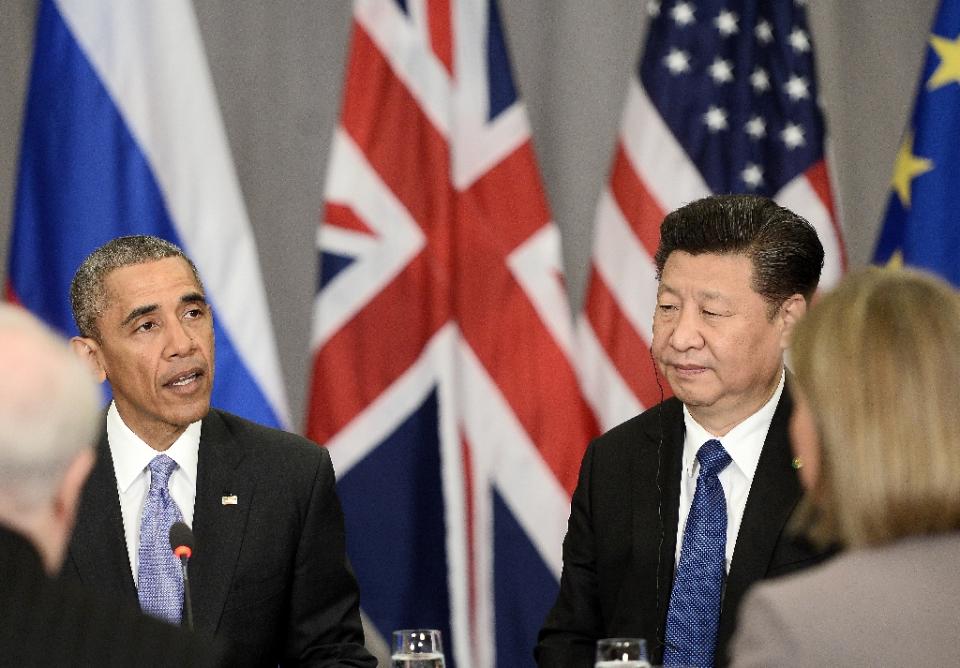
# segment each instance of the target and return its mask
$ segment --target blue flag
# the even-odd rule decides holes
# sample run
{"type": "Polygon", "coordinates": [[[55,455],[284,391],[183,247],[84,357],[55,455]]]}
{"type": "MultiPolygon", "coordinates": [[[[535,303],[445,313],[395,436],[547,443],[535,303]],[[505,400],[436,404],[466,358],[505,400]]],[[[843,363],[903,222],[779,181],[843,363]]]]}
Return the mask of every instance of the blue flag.
{"type": "Polygon", "coordinates": [[[874,257],[875,264],[902,263],[936,273],[960,287],[960,123],[960,0],[944,0],[934,21],[911,123],[905,134],[896,158],[889,202],[874,257]]]}
{"type": "Polygon", "coordinates": [[[268,425],[284,426],[288,421],[285,395],[252,233],[235,174],[192,6],[188,0],[154,3],[115,2],[108,0],[42,0],[39,5],[33,61],[24,120],[9,264],[7,299],[20,303],[63,334],[75,335],[68,294],[70,281],[79,264],[94,249],[116,236],[147,233],[178,244],[197,265],[215,314],[216,365],[213,405],[268,425]]]}

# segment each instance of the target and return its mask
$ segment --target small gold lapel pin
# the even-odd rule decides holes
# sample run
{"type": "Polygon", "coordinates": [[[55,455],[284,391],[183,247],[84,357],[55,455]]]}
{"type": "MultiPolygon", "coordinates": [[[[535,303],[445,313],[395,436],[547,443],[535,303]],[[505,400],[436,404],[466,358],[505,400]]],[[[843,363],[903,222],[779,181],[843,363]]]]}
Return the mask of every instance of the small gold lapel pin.
{"type": "Polygon", "coordinates": [[[803,463],[800,457],[793,457],[791,464],[793,469],[798,470],[803,467],[803,463]]]}
{"type": "Polygon", "coordinates": [[[221,497],[221,504],[225,506],[230,505],[237,505],[238,500],[236,495],[226,495],[221,497]]]}

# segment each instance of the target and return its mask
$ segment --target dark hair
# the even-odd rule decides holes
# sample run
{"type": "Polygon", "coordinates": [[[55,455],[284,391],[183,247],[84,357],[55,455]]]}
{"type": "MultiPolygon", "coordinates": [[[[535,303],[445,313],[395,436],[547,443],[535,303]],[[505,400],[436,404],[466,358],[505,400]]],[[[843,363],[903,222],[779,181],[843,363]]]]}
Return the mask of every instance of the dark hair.
{"type": "Polygon", "coordinates": [[[106,308],[107,298],[104,287],[104,281],[107,275],[119,268],[172,257],[182,257],[189,266],[202,293],[202,284],[196,267],[178,246],[158,237],[143,235],[117,237],[97,248],[83,261],[73,277],[70,288],[70,295],[73,314],[80,335],[98,340],[100,336],[96,321],[106,308]]]}
{"type": "Polygon", "coordinates": [[[665,217],[660,229],[660,242],[655,258],[658,279],[660,279],[667,259],[675,250],[695,255],[706,253],[744,255],[751,260],[753,268],[752,287],[775,309],[793,294],[802,294],[809,302],[817,288],[824,259],[824,251],[813,226],[802,217],[767,198],[750,195],[716,195],[697,200],[672,212],[665,217]]]}

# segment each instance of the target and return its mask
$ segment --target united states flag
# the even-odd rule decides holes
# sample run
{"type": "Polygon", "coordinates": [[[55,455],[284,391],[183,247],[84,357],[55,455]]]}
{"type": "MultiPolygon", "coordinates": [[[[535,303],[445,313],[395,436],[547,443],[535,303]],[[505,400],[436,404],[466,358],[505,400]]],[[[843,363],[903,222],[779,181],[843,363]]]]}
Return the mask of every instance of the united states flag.
{"type": "Polygon", "coordinates": [[[659,225],[666,212],[711,193],[745,192],[769,196],[807,218],[816,228],[827,255],[820,286],[829,286],[839,278],[845,264],[841,233],[833,209],[824,151],[825,127],[817,100],[812,44],[802,0],[776,0],[684,0],[673,2],[648,1],[649,28],[646,47],[629,89],[610,179],[598,205],[591,270],[584,312],[578,327],[583,385],[605,429],[660,401],[661,395],[649,350],[656,293],[654,256],[659,239],[659,225]]]}
{"type": "Polygon", "coordinates": [[[570,359],[574,336],[559,263],[559,235],[549,215],[533,154],[525,112],[514,87],[497,4],[486,0],[357,0],[340,124],[335,133],[326,189],[326,207],[317,239],[322,264],[316,303],[308,435],[330,449],[337,471],[348,531],[348,550],[360,582],[365,615],[383,636],[398,628],[432,627],[444,632],[449,666],[515,666],[529,660],[539,626],[555,596],[561,565],[560,549],[581,453],[597,425],[579,390],[570,359]]]}

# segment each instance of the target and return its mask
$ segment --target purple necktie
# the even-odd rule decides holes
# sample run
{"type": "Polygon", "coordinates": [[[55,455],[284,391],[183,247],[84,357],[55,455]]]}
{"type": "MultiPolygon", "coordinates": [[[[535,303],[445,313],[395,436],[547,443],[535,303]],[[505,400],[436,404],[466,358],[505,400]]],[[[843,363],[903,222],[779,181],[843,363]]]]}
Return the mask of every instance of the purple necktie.
{"type": "Polygon", "coordinates": [[[143,611],[152,616],[176,624],[180,624],[183,600],[183,586],[181,566],[170,547],[169,530],[174,523],[182,520],[182,514],[168,491],[168,483],[170,476],[177,465],[175,461],[166,455],[158,455],[149,463],[150,477],[150,486],[143,511],[138,558],[138,597],[143,611]]]}
{"type": "Polygon", "coordinates": [[[718,475],[732,460],[719,441],[712,439],[703,444],[696,455],[700,465],[696,489],[687,521],[669,605],[666,629],[666,644],[663,663],[666,667],[678,666],[702,668],[713,666],[724,582],[727,523],[726,501],[718,475]]]}

